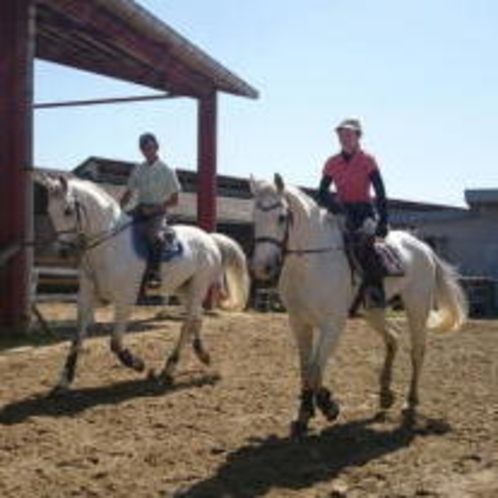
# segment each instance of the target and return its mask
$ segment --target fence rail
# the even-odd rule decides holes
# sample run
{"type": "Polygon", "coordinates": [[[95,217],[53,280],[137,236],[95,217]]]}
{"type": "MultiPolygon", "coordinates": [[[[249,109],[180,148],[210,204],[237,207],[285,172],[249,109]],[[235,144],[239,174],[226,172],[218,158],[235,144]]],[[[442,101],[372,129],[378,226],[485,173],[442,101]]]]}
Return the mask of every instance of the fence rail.
{"type": "Polygon", "coordinates": [[[11,258],[15,256],[20,249],[22,245],[18,243],[14,243],[9,245],[5,248],[0,251],[0,267],[3,267],[11,258]]]}

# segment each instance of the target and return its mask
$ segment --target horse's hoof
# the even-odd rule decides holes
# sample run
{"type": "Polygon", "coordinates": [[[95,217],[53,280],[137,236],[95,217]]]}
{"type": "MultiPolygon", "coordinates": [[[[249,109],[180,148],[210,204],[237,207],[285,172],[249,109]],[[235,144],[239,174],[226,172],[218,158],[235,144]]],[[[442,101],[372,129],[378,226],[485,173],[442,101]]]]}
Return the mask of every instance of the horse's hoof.
{"type": "Polygon", "coordinates": [[[338,403],[331,397],[331,393],[326,389],[321,389],[316,396],[316,404],[319,409],[328,422],[332,422],[336,420],[340,414],[340,407],[338,403]]]}
{"type": "Polygon", "coordinates": [[[203,352],[199,352],[197,355],[199,359],[204,365],[209,366],[211,363],[211,358],[208,352],[202,351],[203,352]]]}
{"type": "Polygon", "coordinates": [[[298,420],[291,422],[290,433],[291,439],[296,440],[301,440],[306,436],[308,431],[308,427],[307,423],[298,420]]]}
{"type": "Polygon", "coordinates": [[[328,408],[321,409],[321,412],[328,422],[332,422],[336,421],[340,414],[340,408],[338,404],[334,403],[327,407],[328,408]]]}
{"type": "Polygon", "coordinates": [[[140,373],[145,371],[145,364],[143,360],[141,358],[135,357],[133,363],[132,368],[136,371],[140,373]]]}
{"type": "Polygon", "coordinates": [[[150,368],[147,372],[147,373],[146,377],[148,381],[154,381],[154,382],[158,381],[158,375],[154,369],[152,368],[150,368]]]}
{"type": "Polygon", "coordinates": [[[161,372],[157,379],[158,382],[164,387],[168,387],[172,385],[173,383],[173,377],[170,373],[161,372]]]}
{"type": "Polygon", "coordinates": [[[377,423],[383,423],[387,422],[388,418],[387,413],[385,410],[382,409],[376,413],[373,418],[373,421],[377,423]]]}
{"type": "Polygon", "coordinates": [[[147,379],[150,381],[154,382],[158,385],[162,387],[167,387],[172,385],[173,383],[173,377],[169,374],[162,372],[158,374],[154,369],[149,369],[147,375],[147,379]]]}
{"type": "Polygon", "coordinates": [[[47,397],[50,398],[54,398],[61,397],[69,393],[70,391],[69,387],[61,385],[57,385],[54,387],[48,392],[47,397]]]}
{"type": "Polygon", "coordinates": [[[416,419],[416,409],[414,406],[408,405],[402,409],[402,414],[403,422],[404,426],[409,427],[411,427],[415,425],[416,419]]]}
{"type": "Polygon", "coordinates": [[[389,390],[385,391],[380,392],[380,407],[382,410],[386,410],[392,407],[395,401],[395,396],[393,392],[389,390]]]}

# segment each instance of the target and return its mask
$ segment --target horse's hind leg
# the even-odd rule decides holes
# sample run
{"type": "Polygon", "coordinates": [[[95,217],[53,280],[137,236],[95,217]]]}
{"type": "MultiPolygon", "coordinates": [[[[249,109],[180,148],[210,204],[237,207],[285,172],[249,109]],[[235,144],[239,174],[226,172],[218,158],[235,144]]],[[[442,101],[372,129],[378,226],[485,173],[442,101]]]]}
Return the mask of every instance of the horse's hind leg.
{"type": "Polygon", "coordinates": [[[168,357],[166,361],[163,369],[157,378],[157,380],[163,383],[168,384],[172,383],[173,375],[174,371],[180,359],[181,353],[190,336],[192,324],[188,319],[182,324],[181,328],[179,338],[172,352],[168,357]]]}
{"type": "Polygon", "coordinates": [[[427,331],[426,330],[427,317],[428,317],[430,308],[429,303],[422,303],[419,297],[410,298],[409,296],[403,296],[408,319],[409,330],[411,339],[411,352],[412,376],[406,404],[403,411],[407,417],[413,418],[419,401],[419,383],[425,356],[427,331]]]}
{"type": "Polygon", "coordinates": [[[193,342],[192,344],[194,352],[199,360],[205,365],[210,365],[211,361],[210,355],[204,346],[204,344],[201,337],[202,319],[198,318],[199,319],[192,320],[192,324],[193,342]]]}
{"type": "Polygon", "coordinates": [[[118,358],[123,365],[138,372],[144,371],[145,365],[142,359],[134,354],[127,348],[123,346],[123,339],[126,329],[127,324],[131,311],[131,304],[115,303],[115,323],[110,344],[111,350],[118,358]]]}
{"type": "Polygon", "coordinates": [[[395,396],[391,388],[392,378],[392,370],[394,361],[398,348],[398,333],[394,330],[392,326],[388,324],[386,319],[385,310],[381,309],[368,309],[365,317],[367,321],[382,337],[385,343],[386,351],[384,362],[381,372],[380,379],[380,408],[385,411],[392,406],[395,400],[395,396]]]}
{"type": "Polygon", "coordinates": [[[199,277],[192,281],[192,289],[190,298],[187,303],[186,309],[188,318],[190,335],[193,339],[192,346],[195,354],[200,361],[205,365],[209,365],[211,362],[211,358],[209,353],[205,347],[201,337],[203,308],[203,303],[210,287],[205,284],[210,280],[199,277]]]}

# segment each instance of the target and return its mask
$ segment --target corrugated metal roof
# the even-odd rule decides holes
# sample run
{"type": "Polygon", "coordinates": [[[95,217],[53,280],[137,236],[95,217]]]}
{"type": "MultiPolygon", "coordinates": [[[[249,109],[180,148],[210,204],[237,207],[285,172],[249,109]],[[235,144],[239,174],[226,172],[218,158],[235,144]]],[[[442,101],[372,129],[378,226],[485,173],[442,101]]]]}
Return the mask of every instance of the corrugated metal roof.
{"type": "Polygon", "coordinates": [[[133,0],[36,0],[36,54],[39,58],[143,85],[173,94],[200,97],[218,91],[254,98],[258,98],[258,92],[252,87],[133,0]]]}
{"type": "Polygon", "coordinates": [[[469,205],[476,204],[498,204],[498,189],[470,189],[465,191],[465,197],[466,201],[469,205]]]}
{"type": "Polygon", "coordinates": [[[455,221],[459,221],[472,218],[473,215],[467,210],[456,209],[452,210],[443,210],[425,211],[427,210],[415,211],[389,208],[389,222],[394,226],[417,226],[429,223],[446,223],[455,221]]]}

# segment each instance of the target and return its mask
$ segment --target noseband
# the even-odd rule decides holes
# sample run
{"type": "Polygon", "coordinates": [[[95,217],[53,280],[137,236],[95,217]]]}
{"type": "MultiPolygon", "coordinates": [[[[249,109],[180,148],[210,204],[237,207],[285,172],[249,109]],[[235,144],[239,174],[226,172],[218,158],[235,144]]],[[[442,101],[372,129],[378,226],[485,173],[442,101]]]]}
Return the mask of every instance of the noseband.
{"type": "MultiPolygon", "coordinates": [[[[88,244],[87,237],[83,230],[83,215],[87,216],[85,208],[83,204],[79,202],[77,197],[74,202],[74,210],[76,217],[75,227],[72,229],[64,230],[56,232],[55,236],[59,239],[60,235],[71,234],[75,234],[75,240],[69,242],[58,240],[59,244],[66,246],[69,251],[73,252],[77,255],[79,255],[87,249],[88,244]]],[[[67,207],[66,210],[71,208],[67,207]]]]}
{"type": "MultiPolygon", "coordinates": [[[[280,240],[275,237],[267,236],[255,237],[255,245],[265,243],[269,243],[274,245],[278,247],[281,251],[284,256],[287,252],[287,248],[286,248],[289,235],[290,227],[293,221],[292,212],[288,211],[286,218],[286,223],[284,231],[284,237],[280,240]]],[[[269,212],[276,209],[284,207],[283,203],[280,200],[268,206],[263,205],[259,203],[256,203],[256,208],[263,212],[269,212]]]]}
{"type": "MultiPolygon", "coordinates": [[[[275,237],[268,236],[256,237],[255,240],[255,245],[263,243],[269,243],[278,247],[282,254],[280,265],[282,265],[286,256],[292,254],[298,255],[317,254],[340,250],[344,250],[344,248],[340,246],[336,246],[301,249],[289,249],[287,246],[290,230],[294,219],[292,211],[287,211],[286,224],[283,238],[280,240],[275,237]]],[[[263,212],[267,212],[284,207],[283,202],[279,200],[269,206],[265,206],[259,203],[254,204],[256,208],[263,212]]]]}

